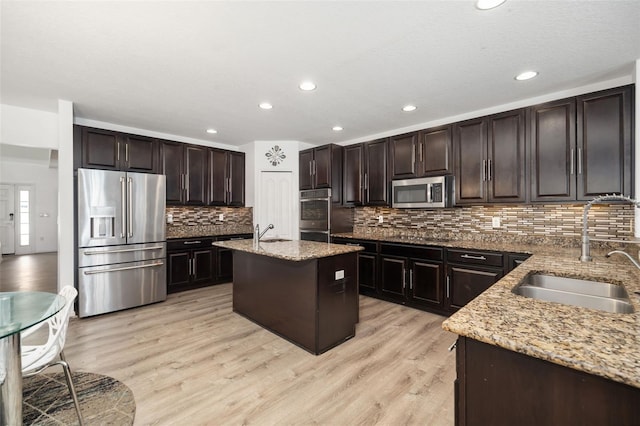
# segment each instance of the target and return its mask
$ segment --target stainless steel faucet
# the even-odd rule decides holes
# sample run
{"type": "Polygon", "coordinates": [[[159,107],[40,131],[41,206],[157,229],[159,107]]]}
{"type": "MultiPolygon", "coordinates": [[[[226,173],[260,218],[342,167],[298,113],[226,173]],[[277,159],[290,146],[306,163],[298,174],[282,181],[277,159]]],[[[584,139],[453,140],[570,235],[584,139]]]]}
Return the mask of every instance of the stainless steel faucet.
{"type": "Polygon", "coordinates": [[[254,231],[254,236],[253,240],[254,244],[255,244],[259,243],[260,239],[271,229],[275,229],[273,224],[269,224],[265,230],[261,232],[260,233],[259,224],[257,224],[254,231]]]}
{"type": "Polygon", "coordinates": [[[630,255],[627,253],[621,250],[615,250],[610,252],[606,254],[607,259],[609,257],[613,254],[620,254],[626,256],[639,270],[640,268],[640,263],[630,255]]]}
{"type": "MultiPolygon", "coordinates": [[[[582,241],[580,261],[584,262],[588,262],[592,260],[590,253],[590,241],[588,235],[588,229],[587,218],[589,210],[592,205],[610,201],[624,201],[633,204],[637,207],[640,207],[640,201],[635,200],[627,196],[613,194],[597,197],[590,201],[584,206],[583,215],[582,241]]],[[[617,251],[615,251],[608,254],[607,256],[617,251]]]]}

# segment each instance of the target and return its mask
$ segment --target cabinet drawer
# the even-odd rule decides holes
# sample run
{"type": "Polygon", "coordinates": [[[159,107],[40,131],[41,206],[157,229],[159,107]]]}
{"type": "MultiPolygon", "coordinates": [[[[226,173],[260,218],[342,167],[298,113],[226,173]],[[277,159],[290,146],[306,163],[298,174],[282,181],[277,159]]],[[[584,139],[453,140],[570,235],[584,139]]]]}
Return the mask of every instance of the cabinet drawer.
{"type": "Polygon", "coordinates": [[[486,252],[470,250],[452,249],[447,249],[447,261],[452,262],[470,264],[493,266],[499,267],[503,267],[503,254],[492,252],[486,252]]]}
{"type": "Polygon", "coordinates": [[[215,238],[215,241],[227,241],[231,240],[248,239],[252,238],[254,236],[251,234],[233,234],[231,235],[227,235],[219,236],[215,238]]]}
{"type": "Polygon", "coordinates": [[[185,250],[197,248],[210,247],[213,240],[210,238],[195,238],[191,239],[167,240],[167,250],[170,251],[185,250]]]}
{"type": "Polygon", "coordinates": [[[365,248],[364,252],[377,253],[377,243],[373,241],[366,241],[341,238],[334,238],[333,241],[336,244],[350,245],[361,246],[365,248]]]}
{"type": "Polygon", "coordinates": [[[407,245],[391,244],[381,244],[381,254],[386,254],[390,255],[429,260],[442,261],[443,259],[443,248],[420,246],[407,245]]]}

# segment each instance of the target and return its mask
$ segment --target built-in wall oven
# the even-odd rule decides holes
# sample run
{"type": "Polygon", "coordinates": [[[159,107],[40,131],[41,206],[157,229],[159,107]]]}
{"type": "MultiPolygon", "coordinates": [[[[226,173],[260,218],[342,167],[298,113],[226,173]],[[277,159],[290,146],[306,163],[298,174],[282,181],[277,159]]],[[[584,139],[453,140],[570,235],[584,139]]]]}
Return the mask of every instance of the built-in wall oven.
{"type": "Polygon", "coordinates": [[[345,207],[332,203],[331,188],[323,188],[325,189],[306,190],[300,191],[300,219],[299,224],[301,240],[329,242],[331,233],[344,232],[351,232],[353,228],[353,209],[345,207]]]}

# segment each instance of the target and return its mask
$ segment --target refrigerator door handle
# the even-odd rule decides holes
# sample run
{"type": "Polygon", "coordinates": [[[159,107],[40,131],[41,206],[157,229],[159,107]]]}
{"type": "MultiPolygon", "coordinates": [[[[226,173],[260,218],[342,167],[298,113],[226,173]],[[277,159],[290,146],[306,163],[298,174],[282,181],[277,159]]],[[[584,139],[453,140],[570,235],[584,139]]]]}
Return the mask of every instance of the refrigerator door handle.
{"type": "Polygon", "coordinates": [[[122,225],[120,234],[120,238],[125,238],[126,214],[126,192],[125,177],[120,177],[121,191],[121,217],[122,225]]]}
{"type": "Polygon", "coordinates": [[[116,253],[135,252],[149,250],[159,250],[163,248],[162,246],[156,246],[152,247],[148,247],[138,248],[127,249],[105,250],[86,251],[82,254],[87,255],[92,255],[107,254],[116,253]]]}
{"type": "Polygon", "coordinates": [[[86,275],[90,275],[102,273],[118,272],[119,271],[138,269],[151,267],[160,266],[164,265],[164,262],[155,262],[157,263],[141,265],[137,266],[123,267],[109,269],[99,270],[84,271],[83,273],[86,275]]]}
{"type": "Polygon", "coordinates": [[[133,219],[133,209],[132,188],[133,190],[132,178],[128,177],[128,204],[127,231],[128,229],[127,235],[129,238],[133,237],[133,231],[132,227],[133,219]]]}

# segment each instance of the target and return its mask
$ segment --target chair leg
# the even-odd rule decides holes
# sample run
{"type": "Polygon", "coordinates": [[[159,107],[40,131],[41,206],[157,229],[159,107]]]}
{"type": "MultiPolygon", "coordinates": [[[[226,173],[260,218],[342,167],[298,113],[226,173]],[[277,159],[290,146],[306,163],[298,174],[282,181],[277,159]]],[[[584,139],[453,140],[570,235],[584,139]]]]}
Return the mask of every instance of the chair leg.
{"type": "Polygon", "coordinates": [[[65,358],[62,350],[59,355],[61,360],[60,364],[62,365],[69,390],[73,400],[77,414],[80,426],[84,426],[84,422],[82,416],[76,392],[73,383],[71,375],[71,371],[69,366],[65,358]]]}

